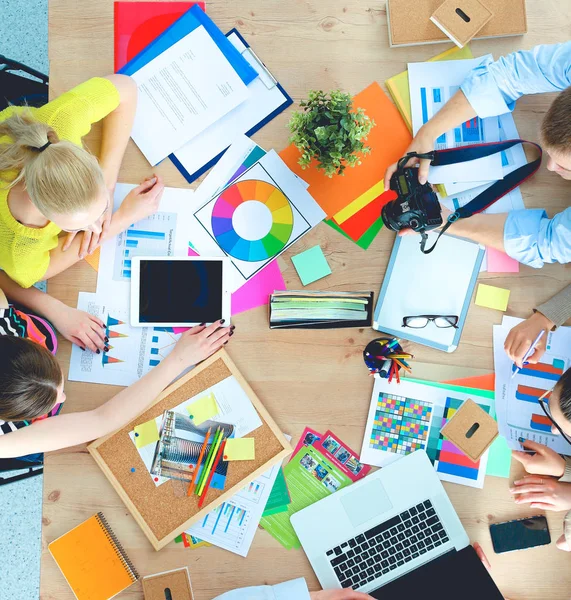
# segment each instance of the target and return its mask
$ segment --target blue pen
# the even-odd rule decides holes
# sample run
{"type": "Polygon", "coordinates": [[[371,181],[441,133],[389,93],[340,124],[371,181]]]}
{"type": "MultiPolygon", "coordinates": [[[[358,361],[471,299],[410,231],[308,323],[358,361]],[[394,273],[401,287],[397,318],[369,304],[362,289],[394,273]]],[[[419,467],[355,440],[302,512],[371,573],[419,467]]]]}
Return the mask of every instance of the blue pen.
{"type": "MultiPolygon", "coordinates": [[[[522,364],[525,364],[527,360],[535,350],[537,345],[545,333],[545,330],[541,330],[537,337],[528,350],[525,354],[522,360],[522,364]]],[[[520,370],[520,368],[513,364],[512,369],[512,374],[511,378],[513,379],[520,370]]]]}

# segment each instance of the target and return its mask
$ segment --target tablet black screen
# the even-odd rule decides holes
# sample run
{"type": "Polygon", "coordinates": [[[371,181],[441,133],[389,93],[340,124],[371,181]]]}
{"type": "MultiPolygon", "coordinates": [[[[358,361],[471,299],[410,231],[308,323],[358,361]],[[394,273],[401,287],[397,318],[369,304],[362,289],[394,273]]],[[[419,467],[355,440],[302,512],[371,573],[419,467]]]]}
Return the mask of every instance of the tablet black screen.
{"type": "Polygon", "coordinates": [[[185,261],[164,259],[166,260],[140,260],[139,319],[141,323],[210,323],[222,318],[222,261],[185,261]]]}

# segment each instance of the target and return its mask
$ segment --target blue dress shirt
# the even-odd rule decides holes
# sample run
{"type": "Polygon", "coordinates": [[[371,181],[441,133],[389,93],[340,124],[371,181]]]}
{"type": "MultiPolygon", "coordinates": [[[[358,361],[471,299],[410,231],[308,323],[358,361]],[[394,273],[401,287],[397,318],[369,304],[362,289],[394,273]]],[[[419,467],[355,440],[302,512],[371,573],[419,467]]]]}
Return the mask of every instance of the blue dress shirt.
{"type": "MultiPolygon", "coordinates": [[[[496,116],[513,110],[516,100],[524,95],[548,92],[559,92],[571,86],[571,42],[552,45],[540,45],[529,51],[515,52],[494,62],[489,58],[471,72],[460,88],[480,118],[496,116]]],[[[554,262],[566,263],[571,262],[571,207],[550,219],[542,209],[512,211],[508,214],[504,230],[505,253],[520,262],[536,268],[554,262]]]]}
{"type": "Polygon", "coordinates": [[[310,600],[309,592],[305,580],[301,578],[273,586],[264,586],[245,588],[228,592],[217,597],[215,600],[310,600]]]}

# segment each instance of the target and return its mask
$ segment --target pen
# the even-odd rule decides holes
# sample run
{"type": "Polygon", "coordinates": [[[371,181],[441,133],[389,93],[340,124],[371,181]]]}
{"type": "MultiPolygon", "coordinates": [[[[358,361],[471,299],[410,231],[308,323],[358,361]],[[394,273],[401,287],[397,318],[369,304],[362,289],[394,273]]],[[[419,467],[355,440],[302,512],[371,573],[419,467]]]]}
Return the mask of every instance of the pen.
{"type": "MultiPolygon", "coordinates": [[[[545,330],[541,330],[541,331],[536,338],[534,342],[533,342],[528,350],[525,354],[522,360],[522,365],[529,358],[534,351],[537,345],[545,333],[545,330]]],[[[520,367],[515,366],[515,368],[512,373],[511,379],[513,379],[517,373],[521,370],[520,367]]]]}

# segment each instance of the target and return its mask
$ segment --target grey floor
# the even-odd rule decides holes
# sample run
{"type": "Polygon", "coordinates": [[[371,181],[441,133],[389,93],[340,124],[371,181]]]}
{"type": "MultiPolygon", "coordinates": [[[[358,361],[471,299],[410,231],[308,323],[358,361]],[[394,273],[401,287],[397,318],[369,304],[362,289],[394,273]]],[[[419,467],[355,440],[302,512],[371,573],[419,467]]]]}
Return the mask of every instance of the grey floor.
{"type": "MultiPolygon", "coordinates": [[[[43,476],[36,476],[29,479],[0,486],[0,600],[39,600],[41,537],[42,495],[43,476]]],[[[0,0],[0,54],[23,63],[44,73],[49,73],[48,46],[48,0],[0,0]]]]}

